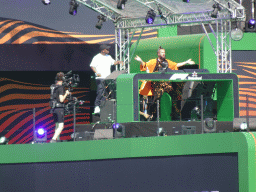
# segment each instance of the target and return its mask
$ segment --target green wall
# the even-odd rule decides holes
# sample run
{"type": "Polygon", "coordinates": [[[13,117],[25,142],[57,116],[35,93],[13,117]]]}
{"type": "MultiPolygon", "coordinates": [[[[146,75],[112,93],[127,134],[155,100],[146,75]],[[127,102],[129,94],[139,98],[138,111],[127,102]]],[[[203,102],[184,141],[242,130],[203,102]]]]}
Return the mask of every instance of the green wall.
{"type": "MultiPolygon", "coordinates": [[[[161,37],[154,39],[150,39],[140,40],[132,59],[130,63],[130,73],[136,73],[140,71],[140,63],[133,58],[137,55],[140,56],[145,62],[151,59],[157,58],[157,51],[160,46],[166,49],[166,58],[178,63],[185,61],[191,58],[198,65],[202,68],[206,68],[212,73],[216,73],[217,69],[216,64],[216,57],[205,34],[198,34],[194,35],[188,35],[168,37],[161,37]]],[[[135,42],[131,48],[130,53],[132,53],[135,48],[135,42]]],[[[212,40],[214,40],[214,37],[210,35],[212,40]]],[[[161,34],[165,32],[161,32],[160,34],[165,35],[161,34]]]]}
{"type": "Polygon", "coordinates": [[[126,138],[122,139],[82,141],[61,143],[56,143],[12,145],[0,145],[0,164],[17,163],[53,162],[74,161],[109,159],[121,158],[144,157],[167,156],[189,155],[204,154],[227,153],[238,153],[239,186],[239,192],[256,192],[256,157],[255,153],[256,141],[256,132],[234,132],[232,133],[220,133],[208,134],[186,135],[176,136],[156,137],[134,138],[126,138]]]}

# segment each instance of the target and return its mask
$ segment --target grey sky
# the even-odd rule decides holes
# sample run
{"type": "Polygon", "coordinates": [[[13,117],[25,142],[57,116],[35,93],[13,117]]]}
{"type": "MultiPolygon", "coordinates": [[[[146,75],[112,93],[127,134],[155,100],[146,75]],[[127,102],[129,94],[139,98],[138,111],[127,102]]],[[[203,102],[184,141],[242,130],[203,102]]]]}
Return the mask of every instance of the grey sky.
{"type": "Polygon", "coordinates": [[[101,30],[96,29],[95,26],[98,20],[97,17],[99,14],[83,5],[78,6],[78,14],[74,16],[69,14],[69,4],[70,0],[51,0],[51,5],[44,5],[41,0],[0,0],[0,17],[4,18],[8,18],[20,20],[29,22],[33,23],[54,29],[59,31],[80,32],[83,34],[93,34],[97,35],[104,34],[114,34],[114,25],[112,21],[108,21],[104,23],[101,30]]]}

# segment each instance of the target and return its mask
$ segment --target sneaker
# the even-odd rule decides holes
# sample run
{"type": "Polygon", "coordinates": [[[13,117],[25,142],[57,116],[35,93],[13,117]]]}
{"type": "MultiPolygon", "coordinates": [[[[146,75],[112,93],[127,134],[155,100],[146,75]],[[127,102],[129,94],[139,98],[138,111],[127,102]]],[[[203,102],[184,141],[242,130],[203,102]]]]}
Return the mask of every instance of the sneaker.
{"type": "Polygon", "coordinates": [[[51,143],[57,143],[57,140],[55,140],[51,139],[50,142],[51,143]]]}
{"type": "Polygon", "coordinates": [[[96,106],[94,110],[94,114],[96,114],[100,113],[100,107],[98,106],[96,106]]]}

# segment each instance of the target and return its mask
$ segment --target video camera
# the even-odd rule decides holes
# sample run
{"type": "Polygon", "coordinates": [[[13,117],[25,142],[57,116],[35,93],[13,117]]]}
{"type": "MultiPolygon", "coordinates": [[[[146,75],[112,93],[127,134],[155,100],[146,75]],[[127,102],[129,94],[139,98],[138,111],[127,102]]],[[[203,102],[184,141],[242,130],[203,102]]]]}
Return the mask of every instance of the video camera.
{"type": "MultiPolygon", "coordinates": [[[[64,74],[63,84],[62,84],[63,86],[68,88],[69,92],[72,92],[74,87],[77,87],[79,85],[80,79],[79,75],[77,74],[72,74],[72,70],[64,74]]],[[[84,101],[83,100],[79,100],[75,97],[74,97],[70,94],[67,98],[68,102],[65,105],[65,115],[72,114],[74,113],[74,108],[75,110],[76,113],[81,105],[83,105],[84,101]]]]}
{"type": "Polygon", "coordinates": [[[68,87],[68,89],[70,92],[73,91],[73,88],[78,86],[79,82],[80,82],[80,78],[78,74],[72,74],[72,70],[70,71],[65,74],[64,73],[63,85],[64,87],[68,87]]]}

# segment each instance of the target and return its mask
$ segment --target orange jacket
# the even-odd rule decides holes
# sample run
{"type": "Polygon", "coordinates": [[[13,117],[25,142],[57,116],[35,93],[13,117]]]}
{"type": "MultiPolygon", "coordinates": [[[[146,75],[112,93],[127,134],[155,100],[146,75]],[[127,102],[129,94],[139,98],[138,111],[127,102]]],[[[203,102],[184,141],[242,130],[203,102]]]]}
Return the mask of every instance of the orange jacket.
{"type": "MultiPolygon", "coordinates": [[[[140,88],[139,93],[142,95],[153,96],[153,89],[152,85],[150,81],[142,81],[142,84],[140,88]]],[[[144,63],[144,66],[140,65],[140,70],[142,71],[146,71],[148,68],[148,72],[151,73],[152,73],[155,68],[157,61],[157,59],[152,59],[148,61],[149,62],[144,63]]],[[[178,70],[177,63],[174,62],[170,60],[166,59],[168,63],[168,68],[172,69],[173,70],[178,70]]]]}

